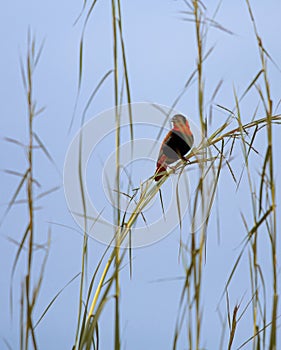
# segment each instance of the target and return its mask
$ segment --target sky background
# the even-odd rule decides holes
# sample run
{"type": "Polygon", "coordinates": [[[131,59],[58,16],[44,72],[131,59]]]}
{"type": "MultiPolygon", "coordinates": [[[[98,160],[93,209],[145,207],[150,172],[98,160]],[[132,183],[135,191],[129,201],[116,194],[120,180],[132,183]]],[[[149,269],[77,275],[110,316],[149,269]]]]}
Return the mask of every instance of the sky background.
{"type": "MultiPolygon", "coordinates": [[[[83,23],[83,19],[74,26],[74,22],[82,7],[82,1],[46,1],[26,1],[3,2],[0,17],[1,58],[0,71],[0,168],[1,218],[18,183],[18,179],[2,171],[9,168],[24,173],[26,166],[25,152],[17,145],[6,142],[6,136],[27,143],[27,110],[20,70],[20,56],[23,60],[26,54],[27,34],[29,27],[39,43],[45,40],[44,48],[35,76],[35,98],[39,106],[46,106],[46,111],[35,120],[35,128],[55,161],[57,169],[39,153],[35,156],[36,175],[45,190],[59,186],[59,190],[37,203],[43,208],[36,214],[36,232],[38,243],[46,242],[49,222],[68,225],[72,230],[53,224],[51,248],[39,301],[35,314],[39,316],[57,292],[81,270],[82,236],[76,230],[80,231],[68,210],[64,195],[62,173],[67,149],[79,129],[82,112],[91,93],[105,73],[113,68],[111,10],[109,1],[98,1],[85,33],[84,70],[80,96],[72,131],[68,133],[77,91],[78,75],[79,44],[83,23]]],[[[196,49],[194,24],[183,20],[184,2],[171,0],[122,1],[124,34],[133,102],[150,102],[170,106],[181,92],[196,63],[196,49]]],[[[183,267],[178,261],[179,229],[156,244],[134,250],[133,277],[130,281],[128,267],[121,271],[121,285],[122,349],[171,349],[182,285],[182,281],[174,278],[184,275],[183,267]]],[[[203,273],[203,344],[206,349],[217,349],[221,333],[221,324],[216,310],[226,281],[239,252],[239,246],[246,233],[239,212],[249,215],[251,225],[250,198],[245,179],[241,182],[241,190],[237,192],[229,172],[224,168],[220,182],[218,196],[208,230],[207,255],[203,273]],[[220,240],[218,240],[217,209],[220,214],[220,240]]],[[[224,0],[215,20],[235,34],[231,35],[211,27],[207,38],[206,51],[214,45],[214,51],[206,62],[204,70],[206,112],[209,108],[211,97],[220,79],[224,81],[215,102],[231,109],[234,105],[233,88],[241,95],[260,69],[258,51],[245,1],[224,0]]],[[[0,227],[0,338],[1,348],[5,348],[3,338],[7,339],[13,349],[19,348],[19,312],[20,284],[26,270],[24,254],[19,260],[13,284],[14,311],[11,318],[9,307],[10,275],[17,248],[7,237],[19,241],[26,225],[27,209],[22,205],[16,205],[0,227]]],[[[70,349],[74,342],[79,290],[79,284],[77,279],[62,293],[37,329],[40,349],[70,349]]],[[[255,0],[252,5],[257,24],[265,46],[277,65],[281,66],[280,24],[281,2],[277,0],[255,0]]],[[[232,308],[244,296],[242,304],[246,305],[250,298],[249,267],[248,258],[246,253],[229,291],[232,308]]],[[[113,74],[105,83],[88,110],[87,120],[114,106],[113,74]]],[[[113,349],[113,301],[110,301],[101,318],[101,349],[113,349]]],[[[199,125],[196,84],[192,84],[176,108],[199,125]]],[[[240,321],[234,345],[235,349],[253,334],[250,324],[251,312],[250,309],[240,321]]],[[[89,240],[89,279],[105,247],[94,240],[89,240]]],[[[280,96],[280,71],[270,64],[269,70],[275,112],[280,96]]],[[[258,100],[257,94],[252,91],[242,105],[243,122],[250,120],[258,100]]],[[[268,283],[272,280],[269,264],[268,240],[261,238],[261,247],[265,247],[260,255],[268,283]]],[[[216,107],[213,112],[212,129],[221,124],[228,116],[216,107]]],[[[277,181],[277,198],[280,198],[280,168],[277,160],[275,174],[277,181]]],[[[207,12],[211,17],[219,2],[210,0],[207,5],[207,12]]],[[[242,168],[238,147],[234,163],[238,175],[242,168]]],[[[179,341],[179,349],[187,349],[184,331],[179,341]]],[[[275,128],[275,147],[280,147],[279,130],[275,128]]],[[[265,135],[261,134],[256,146],[262,148],[265,135]]],[[[255,173],[261,171],[258,161],[251,166],[255,173]]],[[[155,164],[151,163],[146,173],[153,173],[155,164]]],[[[91,164],[94,179],[99,168],[91,164]]],[[[225,313],[225,300],[220,307],[225,313]]],[[[19,198],[26,197],[23,190],[19,198]]],[[[35,256],[40,260],[40,253],[35,256]]]]}

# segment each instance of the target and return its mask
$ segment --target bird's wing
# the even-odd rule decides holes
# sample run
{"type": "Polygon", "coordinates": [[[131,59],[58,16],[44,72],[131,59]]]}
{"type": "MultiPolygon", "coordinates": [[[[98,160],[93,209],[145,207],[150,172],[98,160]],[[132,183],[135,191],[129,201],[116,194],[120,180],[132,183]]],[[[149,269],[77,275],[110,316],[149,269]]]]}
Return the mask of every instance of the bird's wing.
{"type": "Polygon", "coordinates": [[[170,130],[166,135],[162,142],[159,153],[157,161],[158,163],[161,157],[162,158],[165,154],[164,152],[165,146],[171,137],[172,135],[172,131],[170,130]]]}

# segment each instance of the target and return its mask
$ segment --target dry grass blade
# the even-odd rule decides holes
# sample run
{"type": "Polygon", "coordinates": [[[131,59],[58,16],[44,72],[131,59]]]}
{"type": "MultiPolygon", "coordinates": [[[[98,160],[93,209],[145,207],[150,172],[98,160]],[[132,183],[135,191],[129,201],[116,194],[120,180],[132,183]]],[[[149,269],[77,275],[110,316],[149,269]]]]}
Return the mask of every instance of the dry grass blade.
{"type": "Polygon", "coordinates": [[[79,65],[78,82],[78,86],[76,95],[74,105],[73,111],[69,126],[68,130],[68,134],[70,133],[73,125],[78,105],[79,98],[80,94],[82,77],[83,69],[83,49],[84,35],[84,31],[80,40],[79,51],[79,65]]]}
{"type": "Polygon", "coordinates": [[[264,189],[266,181],[265,182],[266,176],[266,168],[268,164],[270,157],[270,149],[268,146],[267,149],[266,154],[264,158],[264,162],[262,168],[262,170],[260,178],[260,182],[259,197],[259,214],[260,214],[262,210],[263,194],[264,189]]]}
{"type": "Polygon", "coordinates": [[[27,350],[29,341],[29,336],[31,337],[33,349],[35,350],[39,349],[38,348],[35,334],[34,329],[32,317],[33,306],[30,303],[30,293],[29,295],[30,290],[29,286],[30,282],[30,277],[31,276],[27,275],[25,281],[25,297],[27,305],[26,306],[27,311],[26,314],[27,323],[25,335],[25,347],[27,350]]]}
{"type": "Polygon", "coordinates": [[[232,318],[231,327],[230,336],[228,344],[228,350],[231,350],[233,341],[234,339],[237,323],[237,313],[239,308],[240,307],[236,305],[234,308],[232,318]]]}
{"type": "Polygon", "coordinates": [[[84,125],[86,114],[88,110],[88,109],[93,101],[97,93],[101,88],[103,84],[113,71],[114,70],[109,70],[101,79],[93,91],[88,100],[82,114],[81,124],[81,128],[84,125]]]}
{"type": "Polygon", "coordinates": [[[264,72],[264,71],[265,70],[261,69],[254,78],[247,88],[242,95],[239,100],[241,101],[247,94],[256,83],[259,78],[264,72]]]}
{"type": "Polygon", "coordinates": [[[42,283],[45,270],[47,261],[48,259],[50,247],[51,237],[51,230],[49,227],[48,234],[48,238],[47,247],[45,248],[46,247],[42,248],[45,250],[45,255],[41,264],[39,271],[39,275],[37,283],[34,283],[33,291],[32,294],[31,303],[32,307],[34,307],[38,298],[42,283]]]}
{"type": "Polygon", "coordinates": [[[253,135],[250,142],[247,154],[245,158],[245,163],[241,172],[240,178],[239,179],[237,183],[237,191],[239,187],[243,176],[244,171],[246,167],[246,164],[248,164],[248,160],[250,155],[251,150],[254,150],[257,154],[258,152],[253,148],[253,144],[256,136],[259,129],[259,125],[256,125],[253,135]]]}
{"type": "Polygon", "coordinates": [[[257,231],[258,229],[263,223],[270,214],[272,211],[273,210],[272,206],[252,228],[253,229],[249,230],[247,237],[243,240],[247,242],[245,242],[243,247],[236,260],[226,284],[223,295],[225,293],[228,287],[236,269],[237,269],[239,263],[242,257],[245,250],[246,246],[249,242],[252,237],[257,231]]]}
{"type": "MultiPolygon", "coordinates": [[[[163,125],[165,125],[168,120],[169,116],[170,118],[170,113],[175,109],[178,104],[187,91],[190,86],[195,82],[195,78],[197,70],[195,68],[188,78],[184,86],[184,87],[180,93],[175,99],[171,106],[170,111],[171,112],[167,114],[166,120],[165,118],[163,125]]],[[[156,141],[158,141],[161,135],[162,131],[161,129],[156,138],[156,141]]]]}
{"type": "MultiPolygon", "coordinates": [[[[257,336],[261,333],[265,331],[269,326],[272,326],[272,322],[269,323],[248,339],[236,349],[239,350],[241,349],[251,341],[257,336]]],[[[269,349],[275,349],[271,347],[270,346],[269,344],[269,349]]]]}
{"type": "Polygon", "coordinates": [[[60,186],[56,186],[52,188],[39,194],[39,195],[35,197],[35,200],[38,200],[45,197],[54,192],[58,191],[60,188],[60,186]]]}
{"type": "Polygon", "coordinates": [[[119,19],[118,21],[120,38],[122,53],[122,57],[124,72],[125,81],[126,85],[126,89],[128,106],[129,113],[130,129],[130,135],[132,141],[134,139],[133,124],[133,118],[131,104],[131,91],[129,81],[128,69],[127,64],[127,60],[125,50],[125,45],[123,35],[122,22],[121,9],[120,0],[117,0],[118,15],[119,19]]]}
{"type": "Polygon", "coordinates": [[[36,141],[41,148],[43,152],[46,156],[50,162],[51,162],[58,172],[60,175],[60,172],[57,165],[56,164],[53,158],[42,141],[41,140],[39,136],[38,136],[36,132],[33,132],[33,135],[36,141]]]}
{"type": "Polygon", "coordinates": [[[13,206],[20,192],[23,187],[23,186],[27,180],[27,178],[30,172],[30,169],[27,169],[27,170],[22,177],[22,178],[13,195],[7,207],[7,208],[4,213],[2,219],[1,217],[0,226],[1,226],[5,218],[13,206]]]}
{"type": "Polygon", "coordinates": [[[26,145],[19,141],[10,137],[4,137],[4,140],[8,142],[24,148],[26,148],[26,145]]]}
{"type": "Polygon", "coordinates": [[[81,271],[81,275],[79,293],[78,315],[77,320],[77,325],[75,339],[75,344],[74,348],[75,350],[78,341],[80,328],[81,316],[82,318],[83,297],[84,283],[85,279],[87,266],[88,248],[88,236],[87,234],[88,230],[87,211],[85,195],[85,190],[84,183],[85,185],[83,174],[82,164],[83,150],[83,133],[80,134],[79,143],[78,169],[78,173],[80,192],[80,199],[82,204],[82,208],[83,214],[82,212],[83,222],[83,243],[82,252],[81,271]]]}
{"type": "Polygon", "coordinates": [[[30,228],[30,224],[29,223],[24,233],[22,238],[18,249],[14,260],[11,274],[10,291],[10,306],[11,316],[13,313],[13,297],[12,292],[13,280],[17,264],[19,257],[23,249],[25,241],[29,232],[30,228]]]}
{"type": "Polygon", "coordinates": [[[213,145],[214,147],[218,152],[221,156],[221,157],[225,162],[233,179],[236,185],[237,183],[237,181],[233,170],[231,166],[229,161],[226,158],[223,152],[224,148],[224,139],[223,141],[222,150],[219,150],[219,149],[215,144],[213,145]]]}
{"type": "Polygon", "coordinates": [[[161,188],[159,188],[159,194],[161,207],[164,219],[165,220],[166,220],[165,215],[165,211],[163,199],[162,194],[161,188]]]}
{"type": "Polygon", "coordinates": [[[36,323],[35,322],[34,329],[40,324],[40,323],[48,311],[56,300],[65,289],[81,274],[79,273],[78,273],[62,288],[59,291],[52,299],[51,301],[44,310],[43,312],[36,323]]]}
{"type": "Polygon", "coordinates": [[[115,180],[117,191],[115,214],[115,221],[117,229],[116,232],[116,246],[113,252],[115,267],[115,279],[114,277],[115,285],[115,302],[114,315],[115,319],[114,326],[114,346],[116,350],[120,350],[120,321],[119,296],[120,290],[119,277],[119,273],[118,268],[120,264],[120,254],[119,250],[120,234],[120,229],[119,229],[121,221],[120,198],[120,137],[120,115],[118,109],[119,94],[118,63],[118,48],[117,25],[116,25],[118,9],[116,9],[116,0],[111,0],[113,40],[113,49],[114,71],[114,94],[115,116],[115,121],[116,129],[115,134],[116,146],[115,169],[115,180]]]}
{"type": "Polygon", "coordinates": [[[11,346],[8,341],[4,338],[3,337],[3,341],[8,349],[9,350],[13,350],[11,346]]]}

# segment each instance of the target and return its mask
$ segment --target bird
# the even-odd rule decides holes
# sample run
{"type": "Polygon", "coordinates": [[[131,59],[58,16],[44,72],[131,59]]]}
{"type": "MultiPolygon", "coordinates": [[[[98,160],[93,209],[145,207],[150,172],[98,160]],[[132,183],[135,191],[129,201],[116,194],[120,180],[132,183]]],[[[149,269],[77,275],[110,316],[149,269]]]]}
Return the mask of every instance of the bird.
{"type": "Polygon", "coordinates": [[[180,159],[186,162],[185,156],[191,149],[193,145],[194,141],[194,137],[190,128],[188,121],[184,115],[180,114],[177,114],[172,117],[171,121],[173,126],[171,130],[167,134],[163,140],[160,149],[157,161],[155,174],[154,175],[154,179],[157,183],[163,176],[167,175],[167,167],[180,159]]]}

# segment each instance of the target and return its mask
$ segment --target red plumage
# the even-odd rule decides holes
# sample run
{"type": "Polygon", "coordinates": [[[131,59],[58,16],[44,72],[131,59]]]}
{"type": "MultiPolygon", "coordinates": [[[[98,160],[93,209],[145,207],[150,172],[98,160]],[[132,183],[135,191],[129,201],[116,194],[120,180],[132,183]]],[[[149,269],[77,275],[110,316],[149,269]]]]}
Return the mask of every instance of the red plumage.
{"type": "Polygon", "coordinates": [[[175,162],[180,159],[184,160],[184,156],[189,152],[193,144],[194,140],[193,135],[190,129],[189,123],[183,115],[178,114],[172,118],[173,128],[168,133],[165,137],[161,145],[158,158],[157,163],[156,169],[154,177],[155,181],[159,181],[161,178],[167,174],[167,166],[175,162]]]}

